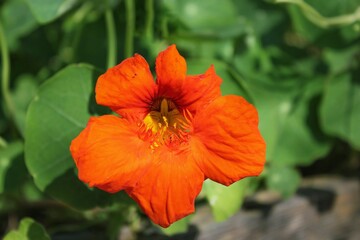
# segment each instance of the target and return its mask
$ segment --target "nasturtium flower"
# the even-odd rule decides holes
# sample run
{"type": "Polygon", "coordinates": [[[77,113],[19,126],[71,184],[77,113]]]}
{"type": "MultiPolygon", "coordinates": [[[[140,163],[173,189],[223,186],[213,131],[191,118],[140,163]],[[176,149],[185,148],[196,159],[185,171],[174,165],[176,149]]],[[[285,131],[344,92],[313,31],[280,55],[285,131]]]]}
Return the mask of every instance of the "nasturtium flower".
{"type": "Polygon", "coordinates": [[[109,107],[120,116],[110,115],[91,117],[86,127],[71,143],[70,150],[78,170],[79,179],[91,186],[112,193],[123,190],[138,203],[145,214],[155,223],[163,227],[167,227],[174,222],[194,212],[194,202],[202,187],[203,181],[207,178],[227,186],[245,177],[260,175],[265,161],[265,143],[258,129],[258,115],[256,109],[242,97],[233,95],[221,96],[220,85],[222,81],[212,65],[204,74],[194,75],[186,75],[187,69],[186,61],[178,52],[174,44],[158,55],[156,59],[156,82],[153,77],[148,64],[144,58],[137,54],[125,60],[118,65],[109,69],[98,78],[95,90],[97,103],[109,107]]]}

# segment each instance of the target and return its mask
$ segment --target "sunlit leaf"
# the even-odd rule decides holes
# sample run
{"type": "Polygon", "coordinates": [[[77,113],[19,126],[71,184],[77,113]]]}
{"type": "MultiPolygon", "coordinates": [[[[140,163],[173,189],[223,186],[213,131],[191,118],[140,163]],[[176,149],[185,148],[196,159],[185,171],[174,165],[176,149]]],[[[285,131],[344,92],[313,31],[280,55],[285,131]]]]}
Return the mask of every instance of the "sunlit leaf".
{"type": "Polygon", "coordinates": [[[173,235],[183,233],[187,231],[188,229],[190,218],[192,216],[188,216],[184,218],[183,218],[178,221],[175,222],[167,228],[163,228],[159,227],[164,234],[169,235],[173,235]]]}
{"type": "Polygon", "coordinates": [[[216,221],[223,221],[234,215],[234,214],[238,212],[243,203],[249,179],[244,179],[236,182],[229,186],[224,186],[218,183],[208,180],[204,182],[204,189],[205,195],[212,210],[212,212],[216,221]]]}
{"type": "Polygon", "coordinates": [[[6,235],[3,239],[6,240],[50,240],[50,238],[43,226],[33,220],[33,219],[29,218],[25,218],[21,220],[18,230],[13,230],[6,235]]]}

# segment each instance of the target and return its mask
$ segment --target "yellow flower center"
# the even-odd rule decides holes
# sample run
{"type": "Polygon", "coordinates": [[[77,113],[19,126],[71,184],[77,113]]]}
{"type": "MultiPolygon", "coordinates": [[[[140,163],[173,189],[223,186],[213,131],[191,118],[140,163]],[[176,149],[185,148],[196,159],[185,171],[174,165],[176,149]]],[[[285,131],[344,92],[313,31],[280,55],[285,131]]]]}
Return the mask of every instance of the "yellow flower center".
{"type": "Polygon", "coordinates": [[[145,123],[146,132],[151,131],[154,137],[152,141],[151,149],[154,149],[159,146],[165,144],[169,146],[177,145],[185,141],[189,131],[189,124],[188,124],[190,116],[191,116],[189,112],[183,111],[189,116],[187,117],[180,113],[173,102],[164,98],[154,103],[150,112],[146,116],[143,121],[144,125],[145,123]]]}

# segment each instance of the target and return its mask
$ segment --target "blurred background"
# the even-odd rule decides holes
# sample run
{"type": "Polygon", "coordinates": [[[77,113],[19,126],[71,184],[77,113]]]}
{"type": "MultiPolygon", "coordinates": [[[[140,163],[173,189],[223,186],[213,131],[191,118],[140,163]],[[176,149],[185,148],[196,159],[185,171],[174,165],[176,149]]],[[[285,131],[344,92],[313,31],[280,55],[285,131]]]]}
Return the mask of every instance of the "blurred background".
{"type": "Polygon", "coordinates": [[[65,0],[59,1],[37,0],[0,0],[1,97],[0,117],[0,234],[5,240],[30,239],[119,239],[124,240],[147,239],[337,239],[360,239],[360,183],[360,0],[354,0],[180,0],[65,0]],[[77,179],[77,174],[68,149],[71,141],[85,126],[90,115],[103,115],[109,111],[96,105],[93,91],[97,76],[137,52],[145,57],[154,71],[155,56],[171,44],[176,44],[179,51],[187,60],[188,74],[202,74],[212,63],[223,80],[222,93],[241,95],[257,107],[260,119],[260,130],[267,143],[267,162],[261,177],[244,179],[226,188],[207,179],[196,203],[196,213],[165,229],[152,225],[128,196],[122,192],[112,195],[87,187],[77,179]]]}

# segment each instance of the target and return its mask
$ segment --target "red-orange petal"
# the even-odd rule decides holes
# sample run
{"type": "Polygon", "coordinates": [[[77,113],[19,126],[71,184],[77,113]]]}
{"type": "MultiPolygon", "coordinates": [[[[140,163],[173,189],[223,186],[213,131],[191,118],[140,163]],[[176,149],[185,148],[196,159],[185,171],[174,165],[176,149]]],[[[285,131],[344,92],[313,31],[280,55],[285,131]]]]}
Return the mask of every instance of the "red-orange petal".
{"type": "Polygon", "coordinates": [[[71,143],[70,150],[73,158],[78,169],[78,175],[81,180],[91,186],[97,187],[108,192],[116,192],[128,187],[132,187],[136,184],[138,180],[146,170],[151,160],[151,155],[149,143],[147,143],[138,138],[135,127],[125,119],[110,115],[106,115],[99,117],[91,117],[87,126],[71,143]]]}
{"type": "Polygon", "coordinates": [[[181,152],[175,151],[170,151],[165,147],[156,153],[156,159],[149,170],[141,179],[135,188],[127,191],[128,194],[139,204],[142,209],[153,222],[163,227],[167,227],[174,222],[194,212],[194,205],[195,199],[201,190],[204,179],[204,175],[194,160],[191,152],[185,150],[181,152]]]}
{"type": "Polygon", "coordinates": [[[157,77],[156,81],[158,85],[159,89],[159,96],[165,97],[174,100],[182,93],[183,86],[186,75],[187,68],[185,59],[181,56],[177,50],[175,45],[171,45],[165,50],[159,53],[156,59],[156,73],[157,77]]]}
{"type": "Polygon", "coordinates": [[[112,110],[125,117],[136,115],[141,118],[147,113],[148,109],[151,104],[156,93],[156,86],[147,62],[141,55],[135,54],[134,56],[125,60],[116,66],[109,69],[103,74],[98,79],[95,90],[97,103],[111,108],[112,110]]]}
{"type": "Polygon", "coordinates": [[[224,96],[216,99],[205,109],[195,116],[193,123],[193,128],[192,145],[193,151],[198,151],[197,157],[197,161],[205,176],[217,182],[228,185],[245,177],[259,175],[263,169],[265,161],[265,154],[266,146],[258,128],[258,115],[256,109],[244,99],[238,96],[224,96]]]}
{"type": "Polygon", "coordinates": [[[203,74],[195,75],[191,76],[187,76],[182,90],[182,97],[179,103],[179,107],[188,109],[194,116],[197,111],[201,110],[207,106],[208,104],[221,95],[220,85],[221,85],[222,80],[216,73],[213,65],[203,74]]]}
{"type": "Polygon", "coordinates": [[[193,114],[195,114],[197,110],[202,108],[217,97],[221,96],[220,85],[222,81],[220,77],[215,72],[214,66],[212,66],[203,74],[188,76],[186,76],[186,72],[187,68],[185,59],[178,52],[175,45],[172,45],[164,51],[160,53],[156,60],[156,64],[157,82],[159,89],[158,95],[164,97],[171,99],[180,108],[186,108],[193,114]]]}

